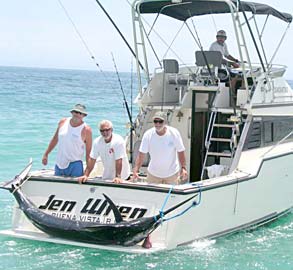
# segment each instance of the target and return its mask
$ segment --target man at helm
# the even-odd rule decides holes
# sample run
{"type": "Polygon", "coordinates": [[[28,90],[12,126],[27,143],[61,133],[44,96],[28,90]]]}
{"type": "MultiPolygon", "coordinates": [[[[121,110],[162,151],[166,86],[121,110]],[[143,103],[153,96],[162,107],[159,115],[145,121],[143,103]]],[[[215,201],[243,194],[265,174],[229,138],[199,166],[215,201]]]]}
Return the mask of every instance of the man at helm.
{"type": "Polygon", "coordinates": [[[239,68],[239,60],[230,55],[228,51],[227,45],[225,42],[227,38],[226,32],[224,30],[220,30],[217,32],[216,39],[217,39],[216,41],[212,43],[209,50],[212,51],[219,51],[222,53],[223,57],[233,62],[231,62],[224,60],[223,63],[225,64],[229,64],[229,63],[235,68],[239,68]]]}

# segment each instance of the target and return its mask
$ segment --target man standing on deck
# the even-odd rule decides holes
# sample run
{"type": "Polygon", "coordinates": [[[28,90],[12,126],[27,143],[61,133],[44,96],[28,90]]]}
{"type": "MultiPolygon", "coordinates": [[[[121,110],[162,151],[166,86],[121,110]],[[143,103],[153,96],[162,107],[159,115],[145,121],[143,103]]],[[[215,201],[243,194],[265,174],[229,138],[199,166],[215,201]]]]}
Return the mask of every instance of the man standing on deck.
{"type": "Polygon", "coordinates": [[[83,120],[87,114],[85,105],[80,104],[76,104],[71,111],[72,117],[66,118],[61,119],[58,125],[58,127],[53,137],[50,142],[48,147],[43,156],[42,161],[43,165],[47,165],[48,161],[48,155],[55,147],[58,143],[58,148],[55,169],[55,176],[63,176],[78,177],[83,175],[83,164],[84,152],[86,152],[86,162],[88,159],[92,144],[92,130],[83,120]]]}
{"type": "Polygon", "coordinates": [[[229,63],[235,68],[239,68],[239,60],[235,58],[229,54],[227,45],[225,42],[227,38],[226,32],[223,30],[219,30],[217,33],[216,38],[217,40],[211,44],[209,51],[220,51],[222,54],[222,56],[230,61],[225,60],[224,58],[223,63],[224,64],[229,64],[229,63]],[[233,62],[230,62],[231,61],[233,62]]]}
{"type": "Polygon", "coordinates": [[[83,176],[77,180],[81,183],[87,181],[88,178],[95,165],[97,158],[100,157],[103,164],[104,169],[102,178],[105,180],[112,180],[116,183],[120,183],[124,180],[129,178],[130,170],[126,150],[125,141],[120,135],[113,133],[113,123],[107,120],[102,120],[99,125],[101,136],[95,139],[93,145],[88,162],[87,167],[83,176]]]}
{"type": "Polygon", "coordinates": [[[166,184],[180,184],[181,181],[186,181],[188,177],[186,167],[185,150],[180,133],[177,129],[166,125],[167,118],[164,112],[159,111],[155,113],[154,118],[153,116],[154,127],[146,131],[143,136],[138,155],[133,172],[133,180],[139,177],[138,176],[139,169],[143,162],[145,154],[150,153],[150,162],[148,167],[147,180],[148,183],[166,184]]]}

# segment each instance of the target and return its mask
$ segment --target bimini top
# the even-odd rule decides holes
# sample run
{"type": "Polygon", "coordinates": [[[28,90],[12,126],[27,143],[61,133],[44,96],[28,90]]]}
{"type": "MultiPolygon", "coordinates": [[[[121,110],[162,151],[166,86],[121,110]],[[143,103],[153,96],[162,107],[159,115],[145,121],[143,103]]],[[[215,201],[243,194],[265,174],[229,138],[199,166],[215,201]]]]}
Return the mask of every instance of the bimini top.
{"type": "MultiPolygon", "coordinates": [[[[142,0],[139,7],[140,13],[160,13],[171,17],[180,20],[184,21],[191,17],[201,15],[209,14],[213,14],[230,13],[230,9],[226,1],[200,0],[142,0]]],[[[280,12],[277,10],[265,4],[241,1],[242,10],[240,7],[239,9],[240,11],[244,10],[255,14],[272,15],[286,22],[291,23],[292,21],[292,15],[287,13],[280,12]]],[[[236,7],[238,0],[230,0],[236,7]]]]}

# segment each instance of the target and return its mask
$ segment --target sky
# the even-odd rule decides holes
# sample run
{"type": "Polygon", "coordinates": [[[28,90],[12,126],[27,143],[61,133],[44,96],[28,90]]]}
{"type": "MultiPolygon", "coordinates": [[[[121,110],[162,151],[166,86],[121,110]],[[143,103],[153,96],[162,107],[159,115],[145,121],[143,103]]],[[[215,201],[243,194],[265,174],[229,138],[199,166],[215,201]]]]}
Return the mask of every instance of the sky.
{"type": "MultiPolygon", "coordinates": [[[[131,71],[131,65],[132,59],[131,54],[122,40],[97,4],[95,0],[12,0],[6,1],[2,0],[0,12],[0,66],[7,66],[80,69],[94,70],[96,66],[90,56],[93,55],[102,70],[114,71],[114,66],[111,53],[113,54],[119,71],[131,71]],[[75,29],[62,8],[59,1],[61,1],[73,21],[89,51],[85,47],[75,29]]],[[[212,17],[202,16],[195,18],[193,22],[199,35],[202,46],[207,49],[215,39],[216,30],[225,29],[228,34],[227,42],[230,54],[238,58],[239,57],[231,24],[230,15],[217,15],[212,17]]],[[[126,0],[100,0],[124,34],[131,45],[133,45],[131,13],[131,8],[126,0]]],[[[286,23],[274,18],[270,18],[264,33],[263,39],[265,43],[268,58],[271,57],[286,27],[286,23]]],[[[198,48],[188,33],[184,28],[177,38],[172,47],[176,51],[183,63],[193,64],[195,60],[194,53],[198,48]]],[[[288,79],[293,79],[292,47],[293,41],[293,31],[291,26],[288,31],[286,37],[274,62],[288,66],[285,76],[288,79]]],[[[177,31],[181,27],[181,23],[170,19],[162,15],[158,20],[155,26],[156,31],[160,32],[165,39],[171,40],[177,31]]],[[[289,0],[261,0],[260,3],[265,3],[274,7],[279,10],[293,14],[293,2],[289,0]]],[[[159,58],[162,59],[166,51],[166,47],[157,38],[154,31],[149,35],[158,50],[159,58]]],[[[153,55],[150,59],[151,72],[158,65],[153,55]]],[[[146,19],[151,23],[154,17],[147,15],[146,19]]],[[[165,57],[171,58],[175,56],[170,51],[165,57]]],[[[264,22],[265,16],[261,16],[260,22],[264,22]]],[[[255,59],[255,53],[252,53],[252,60],[255,59]]],[[[252,46],[251,40],[247,45],[252,46]]]]}

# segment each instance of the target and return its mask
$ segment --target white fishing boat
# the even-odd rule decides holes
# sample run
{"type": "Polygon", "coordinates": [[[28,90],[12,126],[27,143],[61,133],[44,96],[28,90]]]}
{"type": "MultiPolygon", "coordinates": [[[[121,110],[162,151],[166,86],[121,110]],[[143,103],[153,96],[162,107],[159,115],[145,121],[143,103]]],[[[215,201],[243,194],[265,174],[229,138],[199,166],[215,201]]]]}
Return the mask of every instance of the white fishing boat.
{"type": "Polygon", "coordinates": [[[28,173],[29,167],[12,182],[4,184],[2,188],[10,188],[14,182],[18,181],[20,186],[13,188],[14,195],[19,190],[27,197],[40,213],[45,213],[44,219],[54,218],[55,222],[64,221],[64,226],[71,220],[78,226],[83,223],[91,224],[103,224],[103,228],[117,223],[113,208],[103,193],[107,195],[116,205],[130,231],[135,230],[129,222],[136,221],[143,227],[144,217],[155,217],[156,225],[142,232],[139,241],[117,242],[112,243],[90,240],[81,237],[62,237],[62,233],[55,233],[57,228],[46,229],[18,204],[14,208],[11,230],[1,230],[1,234],[21,238],[128,252],[152,252],[169,249],[188,244],[198,239],[218,237],[247,228],[265,224],[291,211],[293,204],[293,105],[293,92],[283,76],[286,70],[285,66],[272,63],[293,17],[264,4],[226,0],[135,0],[132,7],[134,46],[136,55],[139,92],[137,99],[139,107],[139,113],[135,121],[132,134],[129,138],[129,149],[135,160],[143,133],[152,126],[152,118],[157,111],[165,111],[168,116],[168,125],[176,128],[180,131],[186,150],[189,183],[173,186],[146,183],[144,175],[149,161],[145,160],[139,181],[116,184],[111,181],[104,181],[98,176],[92,176],[85,184],[79,185],[76,179],[54,176],[53,170],[41,170],[28,173]],[[148,66],[148,53],[146,41],[151,44],[148,31],[153,31],[159,16],[169,17],[171,25],[174,20],[182,22],[190,32],[190,42],[195,42],[200,46],[190,60],[195,65],[187,65],[176,58],[159,60],[158,68],[151,75],[148,66]],[[199,20],[203,15],[218,16],[215,14],[228,14],[232,25],[240,59],[240,68],[233,69],[223,66],[221,53],[208,50],[202,46],[196,32],[192,31],[188,23],[195,15],[199,20]],[[287,26],[272,58],[268,59],[262,37],[267,21],[272,19],[287,26]],[[144,25],[144,14],[155,14],[155,20],[151,27],[144,25]],[[152,247],[148,249],[142,247],[143,240],[150,232],[152,247]],[[262,29],[257,28],[258,17],[266,18],[262,29]],[[183,202],[186,202],[168,214],[163,212],[183,202]],[[231,84],[233,78],[237,77],[241,83],[231,84]],[[143,86],[144,79],[148,83],[143,86]]]}

